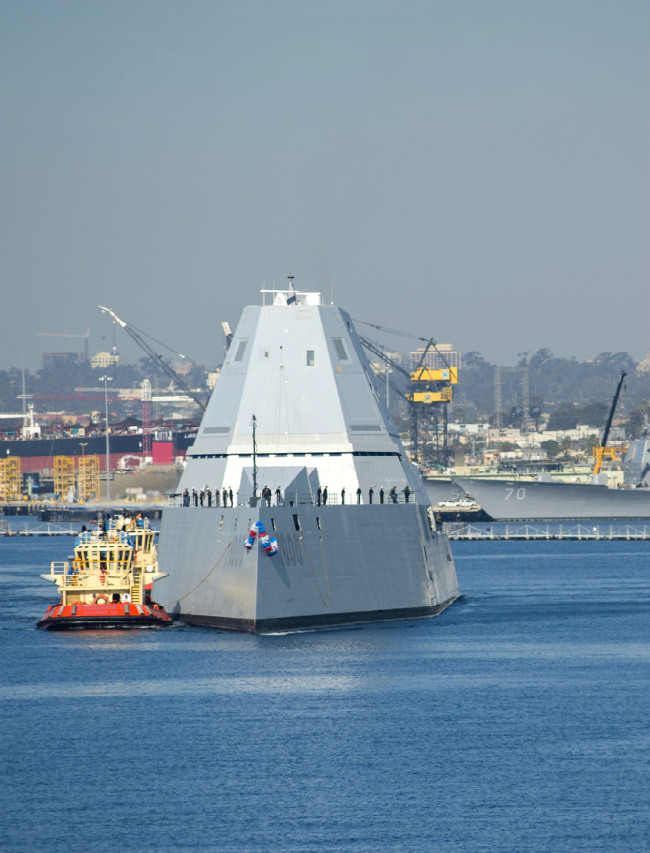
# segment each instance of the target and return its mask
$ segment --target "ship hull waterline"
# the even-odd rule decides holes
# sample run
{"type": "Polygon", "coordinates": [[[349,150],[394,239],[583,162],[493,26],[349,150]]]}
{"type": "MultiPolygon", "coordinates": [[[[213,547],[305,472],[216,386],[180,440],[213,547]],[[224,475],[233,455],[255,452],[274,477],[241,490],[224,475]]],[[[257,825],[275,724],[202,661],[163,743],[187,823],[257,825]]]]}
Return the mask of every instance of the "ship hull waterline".
{"type": "Polygon", "coordinates": [[[222,617],[200,616],[180,613],[178,619],[190,625],[228,631],[266,635],[301,632],[350,627],[371,623],[401,621],[434,617],[438,615],[456,600],[456,595],[441,605],[417,608],[388,610],[371,612],[361,611],[356,613],[324,614],[305,617],[291,617],[283,619],[271,619],[263,621],[229,619],[222,617]]]}

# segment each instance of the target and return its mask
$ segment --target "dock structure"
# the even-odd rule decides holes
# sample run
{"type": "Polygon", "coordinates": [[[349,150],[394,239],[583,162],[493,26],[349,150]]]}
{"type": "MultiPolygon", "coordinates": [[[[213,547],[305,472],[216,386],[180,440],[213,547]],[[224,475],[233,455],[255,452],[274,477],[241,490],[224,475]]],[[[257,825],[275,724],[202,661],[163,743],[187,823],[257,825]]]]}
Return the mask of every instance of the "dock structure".
{"type": "MultiPolygon", "coordinates": [[[[476,524],[444,522],[443,531],[451,541],[530,541],[548,540],[567,541],[645,541],[650,540],[650,524],[601,523],[590,525],[579,523],[573,525],[552,523],[544,524],[476,524]]],[[[61,524],[22,519],[0,519],[0,537],[35,537],[77,536],[79,532],[78,524],[68,522],[61,524]]]]}
{"type": "Polygon", "coordinates": [[[37,536],[41,537],[62,536],[79,536],[79,526],[55,524],[50,522],[40,522],[21,520],[12,520],[0,519],[0,536],[9,537],[28,537],[37,536]]]}
{"type": "Polygon", "coordinates": [[[553,523],[537,525],[525,524],[475,525],[459,523],[445,523],[442,528],[450,540],[499,541],[537,541],[541,540],[552,541],[582,540],[595,541],[605,540],[614,541],[650,540],[650,524],[625,524],[619,522],[615,524],[600,523],[592,525],[582,524],[561,524],[553,523]]]}

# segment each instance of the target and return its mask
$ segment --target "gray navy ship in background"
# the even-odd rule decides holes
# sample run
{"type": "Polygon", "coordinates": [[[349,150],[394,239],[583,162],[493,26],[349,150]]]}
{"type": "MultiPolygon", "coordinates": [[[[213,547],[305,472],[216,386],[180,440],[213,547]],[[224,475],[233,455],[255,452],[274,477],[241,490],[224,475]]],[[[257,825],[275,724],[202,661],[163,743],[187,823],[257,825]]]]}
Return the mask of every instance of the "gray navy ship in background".
{"type": "Polygon", "coordinates": [[[319,293],[294,291],[292,284],[287,290],[261,291],[272,303],[245,308],[183,473],[173,504],[163,512],[158,563],[169,575],[158,583],[157,594],[171,615],[193,624],[261,633],[289,631],[382,620],[434,616],[459,597],[454,563],[446,536],[436,529],[433,512],[419,476],[406,456],[350,317],[335,305],[322,305],[319,293]]]}
{"type": "Polygon", "coordinates": [[[608,488],[606,472],[596,475],[591,483],[550,482],[540,479],[534,481],[456,476],[452,481],[461,491],[471,496],[494,521],[518,521],[541,520],[549,521],[582,520],[600,521],[617,520],[646,521],[650,519],[650,440],[645,438],[630,443],[623,461],[624,480],[622,488],[608,488]]]}

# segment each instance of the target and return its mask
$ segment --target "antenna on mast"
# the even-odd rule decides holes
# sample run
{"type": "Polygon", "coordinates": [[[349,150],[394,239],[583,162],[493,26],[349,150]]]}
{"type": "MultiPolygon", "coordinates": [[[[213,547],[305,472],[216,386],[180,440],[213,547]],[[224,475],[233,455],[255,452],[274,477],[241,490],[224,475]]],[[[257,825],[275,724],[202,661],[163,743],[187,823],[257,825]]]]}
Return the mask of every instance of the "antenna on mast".
{"type": "Polygon", "coordinates": [[[296,302],[296,296],[293,284],[294,276],[289,274],[287,277],[289,281],[290,285],[290,294],[287,298],[287,305],[292,304],[296,302]]]}

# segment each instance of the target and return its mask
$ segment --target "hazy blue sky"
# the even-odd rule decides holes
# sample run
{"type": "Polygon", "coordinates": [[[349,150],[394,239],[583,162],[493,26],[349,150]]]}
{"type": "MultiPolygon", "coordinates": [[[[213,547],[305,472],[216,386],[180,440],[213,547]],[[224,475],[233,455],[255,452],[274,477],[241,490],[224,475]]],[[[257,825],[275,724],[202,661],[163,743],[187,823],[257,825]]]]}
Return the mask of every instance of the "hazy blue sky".
{"type": "MultiPolygon", "coordinates": [[[[625,350],[641,360],[650,348],[649,201],[650,4],[646,2],[404,2],[195,1],[2,2],[0,60],[2,91],[0,369],[21,363],[37,369],[41,350],[82,349],[81,341],[38,337],[35,332],[113,334],[96,305],[103,304],[174,348],[210,366],[222,360],[222,319],[234,326],[245,304],[258,303],[260,289],[293,274],[299,289],[320,290],[358,318],[481,352],[490,362],[514,364],[518,353],[548,347],[556,354],[588,359],[603,351],[625,350]]],[[[130,361],[142,355],[120,330],[114,341],[130,361]]],[[[91,353],[106,345],[91,339],[91,353]]]]}

